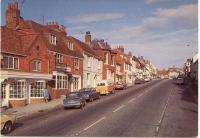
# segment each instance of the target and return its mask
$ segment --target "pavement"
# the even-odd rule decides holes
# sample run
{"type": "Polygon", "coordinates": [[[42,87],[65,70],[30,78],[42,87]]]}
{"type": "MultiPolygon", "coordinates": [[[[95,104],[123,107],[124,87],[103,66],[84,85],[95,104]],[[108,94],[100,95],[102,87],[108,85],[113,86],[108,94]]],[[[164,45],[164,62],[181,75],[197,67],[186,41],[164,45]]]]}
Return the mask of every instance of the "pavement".
{"type": "Polygon", "coordinates": [[[173,84],[172,80],[158,80],[147,83],[133,86],[125,90],[118,91],[114,94],[108,96],[104,96],[99,100],[87,103],[86,107],[82,109],[71,109],[65,110],[62,108],[57,108],[47,112],[40,112],[34,116],[24,117],[18,119],[14,129],[8,136],[55,136],[92,137],[103,137],[101,136],[110,137],[108,136],[117,137],[127,137],[125,136],[138,137],[173,136],[175,137],[180,136],[185,136],[189,137],[193,136],[197,136],[197,104],[188,101],[183,98],[185,89],[184,87],[173,84]]]}
{"type": "Polygon", "coordinates": [[[45,102],[34,104],[30,104],[23,107],[21,107],[9,108],[4,111],[4,113],[11,114],[17,115],[15,116],[18,118],[26,117],[28,116],[39,113],[40,112],[46,112],[54,109],[57,108],[61,107],[63,104],[63,99],[61,98],[57,99],[55,99],[50,101],[46,103],[45,102]]]}

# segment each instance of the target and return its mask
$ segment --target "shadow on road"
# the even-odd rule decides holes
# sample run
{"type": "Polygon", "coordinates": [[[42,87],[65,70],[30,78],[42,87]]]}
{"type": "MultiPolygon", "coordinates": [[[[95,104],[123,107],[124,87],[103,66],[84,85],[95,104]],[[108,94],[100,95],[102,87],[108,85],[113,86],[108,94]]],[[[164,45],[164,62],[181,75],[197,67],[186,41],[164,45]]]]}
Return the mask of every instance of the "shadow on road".
{"type": "Polygon", "coordinates": [[[179,91],[180,91],[182,95],[181,100],[182,100],[196,104],[198,104],[198,89],[197,87],[199,86],[196,86],[190,83],[191,84],[178,85],[179,89],[179,91]]]}

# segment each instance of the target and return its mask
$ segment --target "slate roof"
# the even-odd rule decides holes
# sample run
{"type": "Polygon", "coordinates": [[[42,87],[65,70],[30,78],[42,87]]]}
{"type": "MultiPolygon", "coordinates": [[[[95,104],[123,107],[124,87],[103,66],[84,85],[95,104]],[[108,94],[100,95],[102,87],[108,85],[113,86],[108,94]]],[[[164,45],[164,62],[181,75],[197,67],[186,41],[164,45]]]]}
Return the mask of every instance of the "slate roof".
{"type": "Polygon", "coordinates": [[[91,46],[93,49],[100,49],[107,50],[111,50],[111,46],[106,42],[102,39],[94,39],[93,41],[92,39],[91,46]]]}
{"type": "Polygon", "coordinates": [[[98,57],[98,56],[95,52],[90,46],[83,42],[71,36],[68,36],[69,39],[77,44],[76,46],[77,46],[88,54],[92,55],[93,56],[98,57]]]}

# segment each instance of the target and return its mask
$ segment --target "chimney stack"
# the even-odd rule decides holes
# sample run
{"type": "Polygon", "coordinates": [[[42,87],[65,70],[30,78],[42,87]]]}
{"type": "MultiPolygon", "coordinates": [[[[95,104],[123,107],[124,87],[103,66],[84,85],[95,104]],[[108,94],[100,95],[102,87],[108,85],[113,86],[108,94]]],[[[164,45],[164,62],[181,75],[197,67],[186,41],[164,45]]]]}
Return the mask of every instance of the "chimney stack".
{"type": "Polygon", "coordinates": [[[85,43],[90,46],[91,42],[91,36],[90,31],[87,31],[85,35],[85,43]]]}
{"type": "Polygon", "coordinates": [[[18,8],[18,2],[13,2],[15,3],[9,3],[7,8],[6,11],[6,25],[8,28],[17,29],[15,28],[19,25],[20,15],[20,10],[18,8]]]}

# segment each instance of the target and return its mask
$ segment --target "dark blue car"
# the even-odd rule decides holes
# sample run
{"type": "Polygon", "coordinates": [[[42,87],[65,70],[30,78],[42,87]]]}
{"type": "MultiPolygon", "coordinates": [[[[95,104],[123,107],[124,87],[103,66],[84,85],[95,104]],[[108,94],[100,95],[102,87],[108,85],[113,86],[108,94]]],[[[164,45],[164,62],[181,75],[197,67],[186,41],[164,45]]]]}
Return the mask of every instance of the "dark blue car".
{"type": "Polygon", "coordinates": [[[71,92],[67,98],[63,100],[64,107],[65,109],[68,108],[83,108],[86,104],[86,100],[82,95],[80,92],[71,92]]]}
{"type": "Polygon", "coordinates": [[[96,89],[94,88],[83,88],[78,91],[82,94],[81,95],[87,100],[85,101],[90,101],[91,102],[96,99],[100,99],[100,92],[96,91],[96,89]]]}

